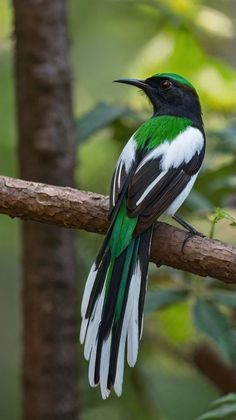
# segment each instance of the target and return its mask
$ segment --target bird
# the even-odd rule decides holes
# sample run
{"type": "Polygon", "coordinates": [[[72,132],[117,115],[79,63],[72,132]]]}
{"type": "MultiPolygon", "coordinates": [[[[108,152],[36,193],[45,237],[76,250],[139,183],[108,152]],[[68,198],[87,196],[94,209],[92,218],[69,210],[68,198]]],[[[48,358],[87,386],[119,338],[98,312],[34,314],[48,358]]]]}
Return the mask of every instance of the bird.
{"type": "Polygon", "coordinates": [[[193,85],[183,76],[173,73],[158,73],[144,80],[129,78],[115,80],[115,82],[131,85],[143,91],[149,100],[153,109],[153,115],[140,126],[127,142],[117,162],[111,182],[109,218],[110,226],[97,257],[89,273],[83,295],[81,307],[81,318],[80,341],[84,346],[84,358],[89,361],[88,377],[90,385],[94,387],[100,384],[101,395],[104,400],[109,396],[112,389],[120,397],[122,393],[125,357],[130,367],[134,367],[138,356],[139,342],[142,336],[143,326],[143,312],[147,284],[149,257],[154,224],[162,214],[167,214],[179,223],[192,235],[199,234],[197,230],[179,216],[177,211],[191,191],[203,161],[206,141],[199,97],[193,85]]]}

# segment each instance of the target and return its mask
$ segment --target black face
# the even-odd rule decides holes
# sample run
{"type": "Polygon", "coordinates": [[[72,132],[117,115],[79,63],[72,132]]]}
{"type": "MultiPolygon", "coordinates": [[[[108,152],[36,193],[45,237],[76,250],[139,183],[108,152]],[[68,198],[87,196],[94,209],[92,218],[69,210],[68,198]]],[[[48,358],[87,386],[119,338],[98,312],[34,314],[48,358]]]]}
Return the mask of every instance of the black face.
{"type": "Polygon", "coordinates": [[[195,109],[195,107],[199,102],[198,97],[195,90],[186,85],[181,84],[173,80],[166,78],[152,77],[145,80],[146,89],[144,89],[152,104],[154,108],[154,113],[164,112],[162,111],[177,112],[179,115],[179,109],[187,108],[191,108],[195,109]]]}
{"type": "Polygon", "coordinates": [[[198,126],[202,126],[201,109],[197,93],[194,89],[187,85],[178,82],[169,78],[159,77],[154,76],[146,79],[147,80],[125,79],[118,80],[118,82],[129,84],[141,88],[146,94],[153,106],[154,115],[174,115],[189,118],[198,126]]]}

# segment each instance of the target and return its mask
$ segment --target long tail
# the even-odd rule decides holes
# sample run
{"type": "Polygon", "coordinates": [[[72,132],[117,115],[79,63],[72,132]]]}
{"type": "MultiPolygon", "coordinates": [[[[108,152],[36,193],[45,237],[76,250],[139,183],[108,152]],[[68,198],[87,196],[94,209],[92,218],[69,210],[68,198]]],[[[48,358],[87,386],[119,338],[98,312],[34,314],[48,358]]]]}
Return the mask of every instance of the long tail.
{"type": "Polygon", "coordinates": [[[100,382],[101,394],[104,399],[109,396],[112,386],[119,397],[122,392],[125,350],[127,343],[127,361],[130,366],[134,366],[137,359],[139,342],[142,334],[143,310],[146,288],[152,226],[135,239],[132,234],[127,228],[125,240],[123,228],[123,239],[119,228],[119,221],[116,220],[106,237],[99,254],[90,271],[84,291],[81,310],[82,321],[80,335],[80,340],[84,345],[84,356],[89,362],[89,381],[91,386],[97,386],[100,382]],[[122,251],[121,245],[122,241],[128,243],[122,251]],[[114,235],[117,237],[114,245],[114,235]]]}

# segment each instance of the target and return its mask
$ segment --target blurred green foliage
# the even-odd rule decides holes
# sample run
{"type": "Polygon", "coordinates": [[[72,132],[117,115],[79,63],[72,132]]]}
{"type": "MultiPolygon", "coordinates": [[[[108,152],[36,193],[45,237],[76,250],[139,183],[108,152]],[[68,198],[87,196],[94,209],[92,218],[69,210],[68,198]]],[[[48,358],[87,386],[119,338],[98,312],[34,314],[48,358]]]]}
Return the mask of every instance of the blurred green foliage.
{"type": "Polygon", "coordinates": [[[236,414],[236,394],[231,393],[224,397],[219,398],[210,404],[209,410],[203,415],[198,418],[197,420],[214,420],[218,419],[227,420],[235,420],[236,414]]]}
{"type": "MultiPolygon", "coordinates": [[[[236,245],[235,229],[236,207],[236,144],[235,91],[236,85],[235,30],[233,20],[236,16],[236,6],[233,0],[215,2],[208,0],[100,0],[98,9],[96,0],[81,1],[69,0],[69,21],[72,43],[71,57],[74,74],[74,104],[78,158],[76,173],[77,184],[80,188],[107,194],[113,169],[122,147],[139,124],[150,116],[150,108],[145,98],[132,89],[112,84],[112,80],[122,76],[144,77],[162,71],[174,71],[187,77],[194,83],[201,97],[208,142],[205,162],[194,189],[181,211],[188,220],[204,233],[236,245]]],[[[102,402],[98,391],[89,388],[87,377],[87,367],[80,347],[81,373],[81,416],[82,420],[101,419],[106,415],[113,420],[128,419],[193,420],[207,410],[208,404],[218,396],[218,390],[194,368],[186,355],[190,354],[194,346],[203,339],[212,343],[229,365],[235,366],[235,318],[232,314],[236,306],[236,290],[234,286],[225,286],[212,279],[203,279],[167,268],[157,269],[151,264],[149,287],[145,309],[146,313],[144,333],[138,363],[134,369],[127,369],[122,399],[112,396],[108,401],[102,402]]],[[[4,420],[20,419],[20,346],[21,336],[20,313],[19,232],[18,223],[1,216],[0,224],[1,234],[0,248],[1,284],[0,304],[1,308],[0,397],[1,412],[4,420]]],[[[0,83],[1,87],[0,104],[0,152],[1,172],[6,175],[16,176],[17,170],[17,159],[14,99],[12,23],[12,11],[8,0],[2,0],[0,18],[0,83]]],[[[80,289],[83,289],[87,273],[101,241],[97,235],[80,232],[78,236],[78,252],[80,268],[80,289]]],[[[201,419],[215,418],[228,419],[233,402],[225,402],[232,405],[225,417],[202,417],[201,419]]],[[[219,410],[215,404],[211,410],[219,410]]]]}

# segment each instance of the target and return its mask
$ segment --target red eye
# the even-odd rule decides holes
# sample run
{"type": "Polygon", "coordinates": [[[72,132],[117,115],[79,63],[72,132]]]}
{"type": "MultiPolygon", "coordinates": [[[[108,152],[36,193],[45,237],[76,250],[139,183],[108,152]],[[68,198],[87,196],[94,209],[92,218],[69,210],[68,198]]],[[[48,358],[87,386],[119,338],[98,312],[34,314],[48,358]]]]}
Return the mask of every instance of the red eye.
{"type": "Polygon", "coordinates": [[[173,84],[172,83],[170,80],[166,79],[167,80],[163,80],[161,84],[161,87],[166,90],[172,87],[173,84]]]}

